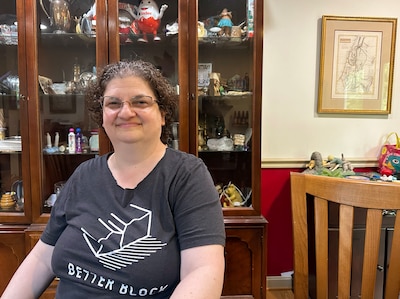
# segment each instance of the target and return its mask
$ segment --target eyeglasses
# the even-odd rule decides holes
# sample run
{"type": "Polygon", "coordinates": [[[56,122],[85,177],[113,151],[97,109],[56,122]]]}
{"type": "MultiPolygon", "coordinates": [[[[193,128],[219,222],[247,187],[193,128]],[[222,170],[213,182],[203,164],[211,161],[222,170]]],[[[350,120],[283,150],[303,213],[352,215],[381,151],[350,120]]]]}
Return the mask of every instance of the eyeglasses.
{"type": "Polygon", "coordinates": [[[150,96],[142,95],[138,95],[133,97],[126,101],[122,101],[122,100],[116,97],[112,96],[104,96],[99,99],[100,105],[102,106],[103,110],[107,110],[111,112],[116,112],[121,110],[124,104],[124,103],[128,103],[131,109],[136,110],[144,110],[153,106],[156,101],[150,96]]]}

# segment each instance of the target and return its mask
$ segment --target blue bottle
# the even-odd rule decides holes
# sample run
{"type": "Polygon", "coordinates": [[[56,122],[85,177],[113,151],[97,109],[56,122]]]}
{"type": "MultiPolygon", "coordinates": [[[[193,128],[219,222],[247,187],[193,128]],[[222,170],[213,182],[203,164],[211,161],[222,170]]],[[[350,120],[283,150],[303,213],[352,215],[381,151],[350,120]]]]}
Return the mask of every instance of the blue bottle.
{"type": "Polygon", "coordinates": [[[76,130],[76,153],[82,153],[82,135],[81,130],[82,129],[78,128],[76,130]]]}

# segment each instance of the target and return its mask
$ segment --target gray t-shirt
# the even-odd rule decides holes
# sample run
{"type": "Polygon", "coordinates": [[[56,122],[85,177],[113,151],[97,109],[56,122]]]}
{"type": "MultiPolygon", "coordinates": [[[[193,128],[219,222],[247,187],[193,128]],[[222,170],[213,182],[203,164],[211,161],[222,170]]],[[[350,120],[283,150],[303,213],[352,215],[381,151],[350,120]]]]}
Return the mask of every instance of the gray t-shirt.
{"type": "Polygon", "coordinates": [[[40,240],[55,247],[52,260],[53,271],[60,279],[57,291],[57,298],[97,298],[169,298],[180,280],[180,251],[193,247],[212,244],[225,244],[225,235],[222,211],[217,193],[210,175],[202,160],[192,155],[168,148],[165,155],[148,176],[133,189],[124,189],[118,186],[107,165],[108,155],[101,156],[82,163],[71,176],[61,192],[52,211],[51,216],[40,240]]]}

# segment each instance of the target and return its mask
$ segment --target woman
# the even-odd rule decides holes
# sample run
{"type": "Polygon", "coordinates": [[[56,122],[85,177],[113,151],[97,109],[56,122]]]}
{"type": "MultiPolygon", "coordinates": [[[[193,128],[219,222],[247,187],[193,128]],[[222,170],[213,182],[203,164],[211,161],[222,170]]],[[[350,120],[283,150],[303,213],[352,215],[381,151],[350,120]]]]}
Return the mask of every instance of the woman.
{"type": "Polygon", "coordinates": [[[56,298],[202,298],[206,299],[220,298],[223,283],[224,267],[223,247],[225,242],[223,218],[218,196],[210,175],[202,161],[194,156],[166,147],[167,129],[173,120],[177,97],[168,82],[152,64],[141,61],[115,63],[104,68],[95,85],[89,88],[87,98],[93,118],[105,131],[113,146],[113,152],[90,160],[81,164],[67,182],[53,207],[50,219],[39,241],[14,275],[2,298],[37,298],[56,275],[59,279],[56,298]]]}

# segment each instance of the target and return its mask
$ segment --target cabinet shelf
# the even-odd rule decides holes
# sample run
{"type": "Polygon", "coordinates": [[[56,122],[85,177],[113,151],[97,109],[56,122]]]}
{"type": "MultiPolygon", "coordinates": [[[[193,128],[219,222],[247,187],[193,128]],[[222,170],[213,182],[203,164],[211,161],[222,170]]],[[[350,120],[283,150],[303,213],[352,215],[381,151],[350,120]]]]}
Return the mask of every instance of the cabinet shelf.
{"type": "Polygon", "coordinates": [[[19,151],[17,150],[0,150],[0,155],[4,155],[17,154],[17,155],[20,154],[21,154],[21,153],[20,149],[19,151]]]}
{"type": "Polygon", "coordinates": [[[24,210],[23,207],[19,206],[13,206],[15,207],[7,208],[1,208],[0,206],[0,211],[2,214],[5,213],[12,213],[14,215],[17,213],[23,213],[24,210]]]}
{"type": "Polygon", "coordinates": [[[87,45],[95,46],[96,42],[96,34],[89,34],[67,33],[41,33],[41,40],[42,46],[49,46],[47,45],[56,46],[89,46],[87,45]]]}
{"type": "Polygon", "coordinates": [[[68,98],[73,98],[71,97],[77,98],[83,100],[84,100],[84,94],[80,93],[71,93],[65,94],[61,93],[57,93],[55,94],[42,94],[39,96],[46,98],[55,98],[59,99],[68,98]]]}
{"type": "Polygon", "coordinates": [[[123,34],[119,34],[121,46],[123,47],[127,47],[131,46],[136,48],[139,47],[139,48],[144,47],[142,48],[149,47],[153,48],[155,47],[159,47],[163,49],[167,46],[172,46],[177,47],[178,45],[178,39],[177,35],[168,35],[170,36],[159,34],[160,40],[158,41],[154,41],[152,40],[152,36],[148,35],[148,42],[142,42],[137,40],[142,37],[144,36],[140,34],[139,35],[131,34],[123,34]]]}
{"type": "MultiPolygon", "coordinates": [[[[68,33],[41,33],[41,41],[43,46],[49,45],[68,46],[89,46],[87,45],[95,46],[96,42],[96,34],[68,33]]],[[[119,34],[121,46],[126,47],[132,46],[137,47],[146,47],[163,46],[163,48],[165,44],[176,46],[178,45],[178,39],[176,35],[168,36],[160,36],[162,40],[154,42],[149,36],[149,42],[141,42],[137,41],[142,35],[126,34],[119,34]]],[[[237,45],[239,42],[226,42],[226,41],[222,44],[227,45],[237,45]]],[[[0,37],[0,44],[7,44],[2,42],[5,38],[0,37]]],[[[207,43],[211,43],[208,40],[207,43]]]]}
{"type": "Polygon", "coordinates": [[[251,42],[251,39],[238,37],[220,37],[216,36],[218,37],[200,37],[198,41],[199,41],[199,46],[202,47],[222,48],[239,49],[248,49],[251,42]]]}
{"type": "Polygon", "coordinates": [[[233,153],[251,153],[251,150],[237,150],[227,151],[223,150],[225,151],[209,150],[199,150],[199,152],[204,153],[214,154],[219,153],[217,154],[224,153],[228,154],[233,153]]]}
{"type": "Polygon", "coordinates": [[[0,45],[3,46],[17,46],[18,44],[18,38],[17,36],[5,35],[0,35],[0,45]]]}
{"type": "Polygon", "coordinates": [[[12,109],[14,110],[19,109],[19,97],[17,97],[14,90],[12,90],[7,86],[3,85],[0,85],[0,91],[2,91],[5,93],[1,94],[0,95],[0,103],[4,105],[6,104],[8,109],[12,109]]]}
{"type": "Polygon", "coordinates": [[[44,152],[44,155],[49,156],[71,156],[69,157],[78,156],[93,156],[98,155],[98,152],[94,152],[80,153],[64,153],[60,152],[50,153],[44,152]]]}
{"type": "Polygon", "coordinates": [[[199,95],[199,99],[206,99],[218,101],[229,99],[230,100],[238,100],[247,99],[251,98],[253,92],[233,91],[231,93],[227,92],[229,93],[219,96],[203,95],[199,95]]]}

